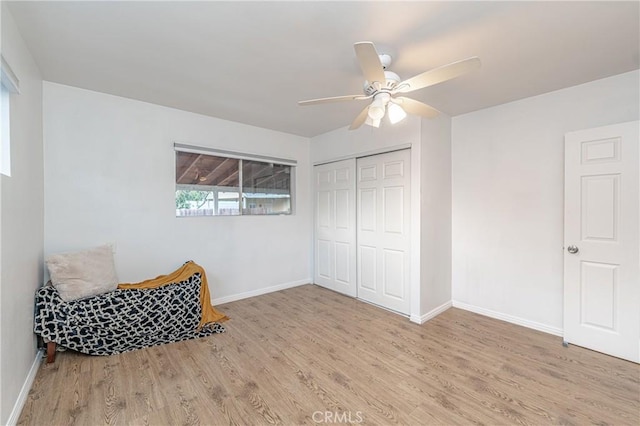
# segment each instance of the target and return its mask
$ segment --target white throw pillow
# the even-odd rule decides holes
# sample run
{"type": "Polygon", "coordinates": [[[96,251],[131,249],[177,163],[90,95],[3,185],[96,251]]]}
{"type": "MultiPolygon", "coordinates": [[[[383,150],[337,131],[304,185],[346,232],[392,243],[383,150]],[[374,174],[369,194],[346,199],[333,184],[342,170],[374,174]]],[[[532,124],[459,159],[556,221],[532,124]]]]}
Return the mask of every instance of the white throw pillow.
{"type": "Polygon", "coordinates": [[[111,245],[104,245],[97,247],[76,252],[57,254],[49,256],[46,261],[51,281],[63,300],[68,301],[104,293],[115,290],[118,284],[111,245]]]}

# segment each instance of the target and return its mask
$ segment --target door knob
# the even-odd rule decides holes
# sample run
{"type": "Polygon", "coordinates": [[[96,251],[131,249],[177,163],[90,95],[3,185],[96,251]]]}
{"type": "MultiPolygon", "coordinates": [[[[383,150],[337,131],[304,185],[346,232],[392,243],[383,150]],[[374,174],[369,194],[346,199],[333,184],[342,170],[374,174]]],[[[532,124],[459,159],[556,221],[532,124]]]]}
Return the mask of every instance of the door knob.
{"type": "Polygon", "coordinates": [[[574,245],[569,245],[567,249],[570,254],[575,254],[579,252],[579,248],[578,247],[574,245]]]}

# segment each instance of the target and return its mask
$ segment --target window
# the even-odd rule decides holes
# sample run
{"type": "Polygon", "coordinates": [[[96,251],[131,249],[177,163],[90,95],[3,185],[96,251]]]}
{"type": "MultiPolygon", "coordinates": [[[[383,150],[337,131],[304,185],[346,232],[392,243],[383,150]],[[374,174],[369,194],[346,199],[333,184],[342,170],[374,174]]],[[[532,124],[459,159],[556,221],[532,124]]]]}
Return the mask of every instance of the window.
{"type": "Polygon", "coordinates": [[[0,79],[0,159],[0,173],[9,176],[11,172],[10,163],[10,97],[12,93],[19,93],[19,81],[3,57],[1,58],[0,79]]]}
{"type": "Polygon", "coordinates": [[[176,216],[271,215],[290,214],[292,210],[291,179],[294,162],[289,160],[262,158],[238,158],[242,154],[209,150],[176,144],[176,216]]]}
{"type": "Polygon", "coordinates": [[[243,214],[253,215],[258,214],[289,214],[291,210],[290,180],[291,167],[286,165],[247,160],[242,160],[242,174],[243,214]]]}
{"type": "Polygon", "coordinates": [[[1,89],[0,110],[1,108],[0,119],[1,132],[0,167],[0,173],[9,176],[11,172],[10,169],[10,93],[3,83],[1,89]]]}

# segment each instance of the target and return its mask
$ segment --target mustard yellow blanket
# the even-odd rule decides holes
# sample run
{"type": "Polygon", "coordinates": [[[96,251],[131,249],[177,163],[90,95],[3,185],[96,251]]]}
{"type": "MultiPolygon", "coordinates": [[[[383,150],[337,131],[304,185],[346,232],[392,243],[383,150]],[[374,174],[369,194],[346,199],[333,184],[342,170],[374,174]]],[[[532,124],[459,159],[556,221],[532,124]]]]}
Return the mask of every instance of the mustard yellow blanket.
{"type": "Polygon", "coordinates": [[[211,304],[209,289],[205,271],[201,266],[192,261],[188,261],[181,267],[169,274],[159,276],[155,278],[136,283],[122,283],[118,285],[118,289],[150,289],[180,282],[186,280],[194,274],[199,273],[201,277],[202,283],[200,287],[200,302],[202,310],[202,317],[198,327],[199,330],[205,325],[209,323],[227,321],[228,317],[214,308],[211,304]]]}

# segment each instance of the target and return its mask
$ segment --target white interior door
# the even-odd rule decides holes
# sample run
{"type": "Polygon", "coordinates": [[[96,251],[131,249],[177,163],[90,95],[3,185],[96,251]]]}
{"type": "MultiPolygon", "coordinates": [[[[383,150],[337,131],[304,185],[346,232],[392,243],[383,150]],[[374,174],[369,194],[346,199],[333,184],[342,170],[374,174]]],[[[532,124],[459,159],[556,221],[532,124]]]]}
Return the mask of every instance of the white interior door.
{"type": "Polygon", "coordinates": [[[358,298],[404,314],[409,314],[410,302],[410,149],[392,152],[357,159],[357,230],[358,298]]]}
{"type": "Polygon", "coordinates": [[[640,363],[640,216],[639,199],[640,189],[639,122],[631,122],[568,133],[565,137],[565,171],[564,338],[567,342],[640,363]]]}
{"type": "Polygon", "coordinates": [[[315,187],[315,261],[314,282],[319,285],[354,297],[356,296],[356,232],[355,223],[356,219],[355,176],[356,159],[351,159],[317,166],[314,167],[315,187]]]}

